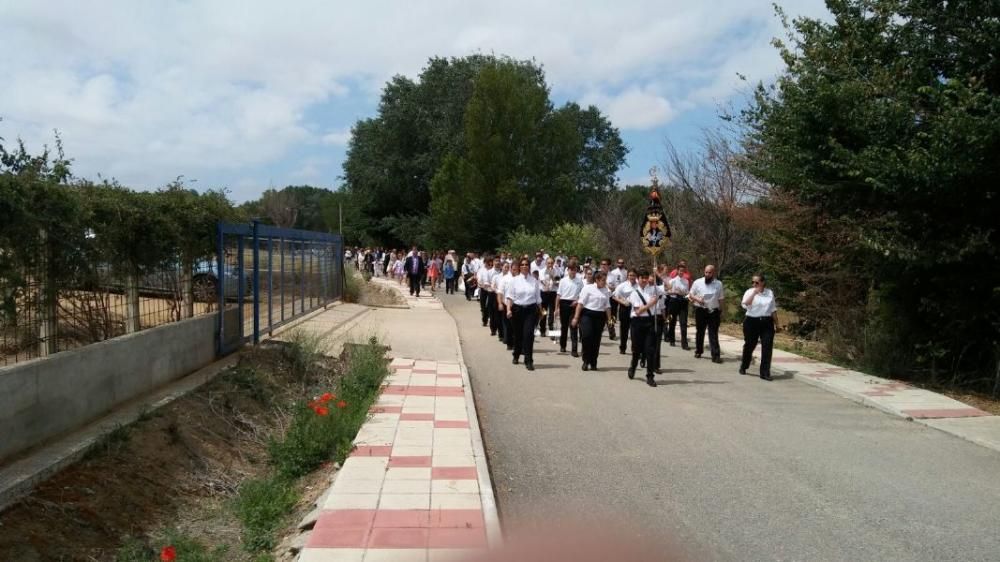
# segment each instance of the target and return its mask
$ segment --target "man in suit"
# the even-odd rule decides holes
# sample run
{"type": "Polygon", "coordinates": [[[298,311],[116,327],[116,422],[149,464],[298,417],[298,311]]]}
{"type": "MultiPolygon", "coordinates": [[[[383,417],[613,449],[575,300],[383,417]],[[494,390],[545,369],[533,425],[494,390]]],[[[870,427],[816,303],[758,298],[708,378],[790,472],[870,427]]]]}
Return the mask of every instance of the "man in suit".
{"type": "Polygon", "coordinates": [[[419,297],[421,286],[421,280],[426,271],[426,263],[417,250],[417,246],[413,246],[412,250],[408,257],[404,260],[404,269],[409,281],[410,295],[419,297]]]}

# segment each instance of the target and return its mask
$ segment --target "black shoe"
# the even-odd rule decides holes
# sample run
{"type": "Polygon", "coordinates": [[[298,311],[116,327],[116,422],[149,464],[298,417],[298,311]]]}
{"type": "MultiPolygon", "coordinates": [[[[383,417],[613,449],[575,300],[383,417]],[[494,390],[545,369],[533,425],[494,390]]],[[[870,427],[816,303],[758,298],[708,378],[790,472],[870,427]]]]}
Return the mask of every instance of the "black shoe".
{"type": "Polygon", "coordinates": [[[694,355],[694,356],[696,359],[700,359],[702,357],[702,353],[697,353],[697,351],[694,355]]]}
{"type": "Polygon", "coordinates": [[[598,371],[598,367],[597,367],[596,363],[592,364],[591,365],[590,370],[593,371],[598,371]]]}
{"type": "Polygon", "coordinates": [[[634,369],[636,368],[629,368],[627,373],[629,379],[634,379],[636,370],[634,369]]]}
{"type": "Polygon", "coordinates": [[[682,344],[682,350],[690,350],[690,347],[688,345],[684,344],[682,344]]]}
{"type": "Polygon", "coordinates": [[[519,364],[519,358],[516,356],[514,356],[512,362],[512,364],[519,364]]]}
{"type": "Polygon", "coordinates": [[[652,387],[656,387],[658,385],[655,381],[653,376],[651,376],[647,375],[646,381],[648,386],[652,387]]]}
{"type": "Polygon", "coordinates": [[[658,368],[653,371],[657,374],[662,374],[663,372],[663,370],[659,368],[658,368]]]}
{"type": "Polygon", "coordinates": [[[534,371],[535,369],[533,365],[533,362],[527,362],[526,360],[525,365],[526,369],[529,371],[534,371]]]}
{"type": "Polygon", "coordinates": [[[487,321],[483,321],[482,324],[483,327],[486,327],[487,325],[487,321]]]}
{"type": "Polygon", "coordinates": [[[643,357],[640,361],[639,365],[641,368],[645,368],[646,366],[646,361],[643,357]]]}
{"type": "Polygon", "coordinates": [[[614,335],[609,335],[609,339],[612,341],[616,341],[617,339],[618,338],[614,335]]]}
{"type": "Polygon", "coordinates": [[[675,342],[669,342],[669,345],[672,347],[676,347],[676,346],[675,342]]]}
{"type": "Polygon", "coordinates": [[[739,374],[742,375],[746,375],[747,373],[746,369],[742,368],[739,369],[739,374]]]}
{"type": "Polygon", "coordinates": [[[566,353],[566,351],[567,351],[565,347],[560,347],[560,353],[566,353]]]}
{"type": "Polygon", "coordinates": [[[625,355],[626,353],[626,349],[624,348],[620,348],[620,353],[621,355],[625,355]]]}
{"type": "Polygon", "coordinates": [[[762,380],[769,381],[773,381],[773,378],[769,375],[767,375],[761,374],[760,377],[762,380]]]}
{"type": "Polygon", "coordinates": [[[587,363],[583,363],[582,367],[582,371],[589,371],[590,369],[589,365],[587,363]]]}
{"type": "Polygon", "coordinates": [[[513,350],[513,346],[511,344],[507,344],[506,347],[508,351],[512,351],[513,350]]]}
{"type": "Polygon", "coordinates": [[[571,353],[571,356],[575,358],[577,358],[579,357],[579,353],[575,350],[574,349],[571,353]]]}
{"type": "Polygon", "coordinates": [[[721,364],[723,363],[722,359],[718,357],[711,358],[713,363],[721,364]]]}
{"type": "Polygon", "coordinates": [[[497,336],[497,335],[496,331],[491,331],[491,336],[497,336]]]}

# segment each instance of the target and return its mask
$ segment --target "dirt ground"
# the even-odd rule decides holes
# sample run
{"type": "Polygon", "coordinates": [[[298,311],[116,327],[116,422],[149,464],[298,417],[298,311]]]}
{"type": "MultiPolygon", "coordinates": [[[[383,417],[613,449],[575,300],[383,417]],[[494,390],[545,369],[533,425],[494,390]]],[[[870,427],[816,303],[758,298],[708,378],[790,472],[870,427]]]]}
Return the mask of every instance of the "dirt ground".
{"type": "MultiPolygon", "coordinates": [[[[211,546],[227,545],[227,560],[252,560],[240,545],[240,525],[226,505],[242,480],[265,472],[267,437],[282,427],[285,417],[282,408],[307,392],[303,384],[293,378],[280,345],[264,345],[244,355],[237,367],[221,374],[213,382],[124,428],[120,428],[96,446],[86,458],[40,485],[31,495],[0,514],[0,559],[28,562],[48,560],[113,560],[117,548],[129,537],[137,538],[158,553],[163,529],[175,528],[211,546]]],[[[315,474],[301,480],[302,496],[296,517],[302,517],[322,487],[315,484],[326,476],[315,474]]],[[[318,370],[331,386],[343,364],[330,360],[318,370]]]]}

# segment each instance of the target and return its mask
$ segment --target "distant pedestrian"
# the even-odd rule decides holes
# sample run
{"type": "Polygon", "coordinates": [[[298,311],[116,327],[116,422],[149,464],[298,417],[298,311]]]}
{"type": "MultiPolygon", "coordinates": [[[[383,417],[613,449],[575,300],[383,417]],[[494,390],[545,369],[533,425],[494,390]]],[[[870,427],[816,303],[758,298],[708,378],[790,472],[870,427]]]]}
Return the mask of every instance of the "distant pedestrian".
{"type": "Polygon", "coordinates": [[[413,246],[411,253],[406,259],[404,263],[404,268],[409,280],[409,291],[411,296],[419,297],[421,288],[421,278],[425,275],[427,266],[425,260],[417,250],[417,246],[413,246]]]}
{"type": "Polygon", "coordinates": [[[446,294],[454,294],[457,286],[457,272],[455,268],[454,260],[450,259],[446,259],[444,265],[444,276],[445,280],[446,294]]]}
{"type": "Polygon", "coordinates": [[[777,329],[777,304],[772,290],[766,287],[766,277],[762,274],[757,274],[752,277],[752,287],[745,292],[741,303],[746,315],[743,325],[744,342],[741,365],[739,370],[740,374],[745,375],[759,340],[762,351],[759,378],[769,381],[773,380],[770,373],[774,336],[777,329]]]}

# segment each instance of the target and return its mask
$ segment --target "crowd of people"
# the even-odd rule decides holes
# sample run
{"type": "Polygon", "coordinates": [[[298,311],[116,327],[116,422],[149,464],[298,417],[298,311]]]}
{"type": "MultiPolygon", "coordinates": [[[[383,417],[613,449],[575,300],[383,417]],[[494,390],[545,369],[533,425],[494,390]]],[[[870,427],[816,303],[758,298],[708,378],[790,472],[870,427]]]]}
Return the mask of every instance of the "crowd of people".
{"type": "MultiPolygon", "coordinates": [[[[627,374],[631,380],[642,368],[648,385],[656,387],[655,375],[662,373],[662,344],[691,350],[688,335],[688,311],[693,307],[695,328],[694,358],[702,358],[706,351],[713,362],[722,364],[719,335],[725,291],[713,265],[705,266],[702,277],[694,279],[683,258],[672,268],[660,263],[654,271],[644,267],[628,268],[624,260],[592,259],[537,251],[533,259],[528,255],[514,256],[507,252],[481,256],[470,252],[460,259],[454,251],[426,253],[414,247],[408,252],[381,249],[349,250],[346,257],[370,275],[396,278],[400,284],[407,283],[411,295],[419,297],[422,287],[437,291],[443,282],[447,293],[455,294],[461,285],[466,300],[478,300],[482,323],[512,354],[512,362],[533,371],[535,337],[549,337],[558,343],[560,351],[581,359],[582,371],[597,371],[603,333],[618,343],[619,354],[632,356],[627,374]]],[[[775,297],[762,274],[756,274],[742,297],[744,344],[739,374],[746,374],[758,344],[762,348],[759,377],[770,382],[770,367],[774,336],[778,328],[775,297]]]]}

